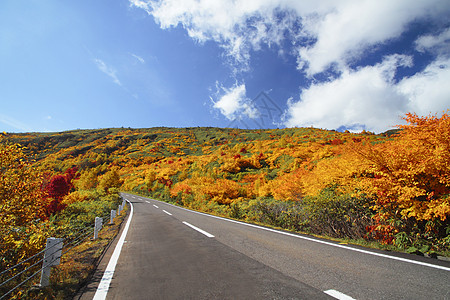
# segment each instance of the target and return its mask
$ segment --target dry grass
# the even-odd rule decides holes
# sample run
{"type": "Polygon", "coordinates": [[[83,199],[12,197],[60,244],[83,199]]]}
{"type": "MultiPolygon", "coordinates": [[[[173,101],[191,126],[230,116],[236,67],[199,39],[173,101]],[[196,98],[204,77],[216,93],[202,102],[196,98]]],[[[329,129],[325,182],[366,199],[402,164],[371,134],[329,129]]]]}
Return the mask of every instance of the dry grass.
{"type": "Polygon", "coordinates": [[[62,257],[60,265],[52,268],[51,273],[51,285],[45,288],[32,288],[19,297],[29,299],[70,299],[87,284],[94,273],[100,260],[120,230],[122,224],[128,212],[128,205],[122,214],[115,218],[114,224],[110,225],[104,225],[102,230],[99,233],[99,238],[95,240],[89,238],[79,245],[73,248],[62,257]]]}

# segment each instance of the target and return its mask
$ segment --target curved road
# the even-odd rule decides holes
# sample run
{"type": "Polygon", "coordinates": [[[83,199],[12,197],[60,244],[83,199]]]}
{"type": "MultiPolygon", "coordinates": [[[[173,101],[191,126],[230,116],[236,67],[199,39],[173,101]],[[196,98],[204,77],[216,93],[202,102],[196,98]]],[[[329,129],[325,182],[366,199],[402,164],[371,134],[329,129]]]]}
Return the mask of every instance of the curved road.
{"type": "Polygon", "coordinates": [[[329,241],[248,224],[191,211],[162,202],[129,194],[121,194],[134,208],[128,232],[122,236],[123,245],[114,270],[106,275],[105,270],[115,244],[108,251],[91,283],[78,299],[92,299],[97,291],[96,299],[131,299],[341,299],[450,299],[450,262],[403,254],[394,254],[335,243],[329,241]],[[110,278],[109,286],[98,293],[100,280],[104,286],[106,277],[110,278]]]}

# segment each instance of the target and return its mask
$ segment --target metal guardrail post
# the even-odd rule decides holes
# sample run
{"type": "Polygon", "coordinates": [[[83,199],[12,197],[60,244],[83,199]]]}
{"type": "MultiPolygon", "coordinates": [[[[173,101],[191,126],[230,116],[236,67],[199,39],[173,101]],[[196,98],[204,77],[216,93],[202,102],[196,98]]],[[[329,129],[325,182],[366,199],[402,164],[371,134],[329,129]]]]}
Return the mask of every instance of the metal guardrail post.
{"type": "Polygon", "coordinates": [[[60,259],[62,254],[63,240],[62,238],[48,238],[46,244],[46,249],[44,253],[43,265],[41,273],[40,287],[44,287],[49,285],[50,277],[51,266],[55,266],[60,264],[60,259]]]}

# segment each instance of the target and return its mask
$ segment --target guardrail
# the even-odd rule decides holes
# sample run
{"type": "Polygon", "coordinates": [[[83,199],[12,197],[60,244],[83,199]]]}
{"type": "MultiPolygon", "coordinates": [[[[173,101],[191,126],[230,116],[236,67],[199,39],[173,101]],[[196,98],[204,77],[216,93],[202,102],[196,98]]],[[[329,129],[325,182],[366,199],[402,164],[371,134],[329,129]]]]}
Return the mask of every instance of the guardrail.
{"type": "Polygon", "coordinates": [[[40,283],[35,287],[39,288],[48,286],[50,283],[50,274],[52,266],[56,266],[60,264],[60,259],[73,248],[79,245],[84,241],[91,236],[94,240],[98,238],[98,234],[103,226],[103,220],[110,219],[109,224],[113,224],[116,216],[120,215],[126,203],[124,198],[117,210],[113,210],[106,216],[95,218],[94,227],[80,228],[81,232],[69,239],[65,243],[63,238],[55,238],[53,237],[47,238],[46,246],[43,250],[0,272],[0,277],[8,273],[14,273],[7,279],[0,283],[0,288],[6,287],[8,283],[12,283],[15,279],[22,278],[21,282],[8,289],[7,292],[0,296],[0,300],[6,299],[6,297],[24,285],[40,273],[41,273],[40,283]],[[22,270],[18,271],[26,263],[32,264],[22,270]]]}

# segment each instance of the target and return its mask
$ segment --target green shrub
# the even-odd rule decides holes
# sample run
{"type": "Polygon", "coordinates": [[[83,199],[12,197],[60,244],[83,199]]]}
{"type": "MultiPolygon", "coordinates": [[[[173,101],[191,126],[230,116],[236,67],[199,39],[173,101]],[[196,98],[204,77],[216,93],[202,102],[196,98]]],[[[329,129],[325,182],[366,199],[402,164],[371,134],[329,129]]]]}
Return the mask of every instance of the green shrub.
{"type": "Polygon", "coordinates": [[[358,239],[364,237],[366,233],[366,227],[372,225],[372,221],[371,217],[373,213],[369,207],[372,199],[364,197],[355,197],[349,194],[344,194],[338,191],[337,186],[332,186],[322,190],[316,197],[306,197],[301,201],[308,215],[308,222],[309,230],[313,233],[322,234],[333,237],[358,239]]]}

